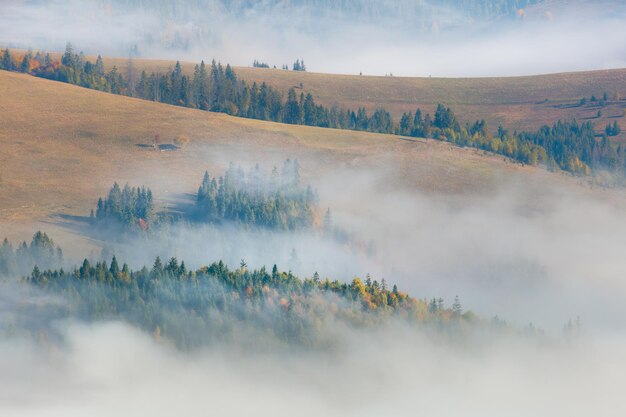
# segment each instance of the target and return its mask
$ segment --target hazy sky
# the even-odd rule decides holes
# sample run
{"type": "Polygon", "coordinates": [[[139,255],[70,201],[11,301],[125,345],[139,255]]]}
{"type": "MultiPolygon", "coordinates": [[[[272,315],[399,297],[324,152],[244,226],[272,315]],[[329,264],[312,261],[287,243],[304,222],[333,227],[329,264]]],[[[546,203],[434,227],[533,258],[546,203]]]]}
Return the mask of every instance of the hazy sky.
{"type": "Polygon", "coordinates": [[[86,52],[126,56],[132,45],[137,45],[143,57],[195,60],[212,58],[238,65],[250,65],[254,58],[278,66],[303,58],[311,71],[327,72],[429,76],[481,76],[530,74],[621,67],[626,65],[626,5],[612,0],[551,2],[549,6],[529,10],[525,19],[510,17],[487,21],[467,18],[448,8],[442,8],[435,2],[425,3],[442,24],[428,29],[412,24],[411,18],[393,23],[394,14],[381,19],[378,25],[359,17],[343,16],[321,20],[310,9],[264,7],[262,3],[240,9],[234,14],[218,6],[193,8],[186,2],[177,3],[177,14],[156,11],[157,5],[145,10],[123,8],[114,1],[69,1],[47,0],[36,2],[9,0],[0,4],[0,43],[22,47],[62,49],[68,40],[86,52]]]}

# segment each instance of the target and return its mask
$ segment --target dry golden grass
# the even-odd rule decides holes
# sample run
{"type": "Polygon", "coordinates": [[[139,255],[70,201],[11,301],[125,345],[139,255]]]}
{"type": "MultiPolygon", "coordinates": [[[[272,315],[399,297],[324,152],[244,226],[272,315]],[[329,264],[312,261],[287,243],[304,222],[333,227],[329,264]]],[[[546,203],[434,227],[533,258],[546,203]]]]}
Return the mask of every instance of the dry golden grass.
{"type": "MultiPolygon", "coordinates": [[[[236,73],[245,81],[261,83],[265,82],[283,92],[294,86],[298,91],[310,92],[318,102],[327,106],[337,105],[353,109],[364,107],[370,112],[381,106],[390,111],[396,120],[406,111],[415,111],[417,107],[432,114],[437,104],[442,103],[453,108],[463,122],[485,119],[492,128],[502,125],[511,129],[535,129],[560,119],[592,120],[602,130],[608,121],[624,121],[626,101],[614,97],[626,98],[626,69],[567,73],[520,77],[480,78],[450,78],[390,77],[328,74],[245,67],[236,67],[236,73]],[[599,100],[605,92],[609,95],[609,100],[603,109],[591,103],[583,107],[576,106],[581,97],[596,96],[599,100]],[[598,110],[602,110],[603,115],[599,120],[595,117],[598,110]]],[[[164,72],[173,66],[175,62],[160,60],[135,60],[134,64],[138,70],[145,70],[149,72],[164,72]]],[[[114,65],[126,72],[128,59],[107,58],[104,63],[110,68],[114,65]]],[[[182,66],[185,73],[192,74],[195,64],[183,62],[182,66]]],[[[626,139],[626,132],[620,139],[626,139]]]]}
{"type": "Polygon", "coordinates": [[[179,135],[174,138],[174,144],[180,147],[183,147],[187,145],[190,141],[189,137],[186,135],[179,135]]]}
{"type": "MultiPolygon", "coordinates": [[[[493,130],[500,125],[512,130],[535,130],[544,125],[550,125],[559,119],[573,119],[595,122],[598,132],[602,131],[607,123],[617,121],[626,127],[626,69],[566,73],[519,77],[458,78],[414,77],[395,77],[344,75],[288,71],[277,69],[234,67],[240,78],[249,82],[266,83],[285,93],[292,87],[313,95],[317,102],[328,106],[337,105],[352,109],[364,107],[370,112],[381,106],[387,109],[397,121],[403,112],[419,109],[433,114],[438,102],[451,106],[463,122],[485,119],[493,130]],[[576,105],[581,98],[595,95],[599,100],[606,91],[609,97],[605,107],[601,108],[594,102],[582,107],[576,105]],[[598,109],[602,111],[602,117],[596,118],[598,109]]],[[[163,60],[135,59],[133,64],[137,71],[164,72],[174,67],[175,61],[163,60]]],[[[129,59],[108,57],[103,60],[108,71],[115,65],[126,75],[129,59]]],[[[195,63],[181,62],[182,70],[189,75],[193,74],[195,63]]],[[[617,140],[626,142],[626,128],[617,140]]],[[[60,60],[60,54],[56,53],[54,57],[60,60]]]]}
{"type": "Polygon", "coordinates": [[[313,179],[316,172],[326,173],[338,167],[366,170],[381,167],[386,173],[385,180],[409,190],[449,193],[489,191],[501,181],[517,181],[529,184],[555,183],[571,185],[575,182],[562,175],[550,174],[539,168],[523,167],[475,150],[459,148],[432,140],[417,140],[377,134],[287,125],[243,119],[113,95],[15,73],[0,71],[0,113],[2,117],[0,129],[0,234],[23,240],[32,231],[39,228],[49,231],[71,249],[72,245],[83,251],[91,244],[63,225],[63,216],[85,216],[114,181],[152,187],[161,204],[169,204],[182,194],[195,192],[205,169],[217,174],[231,161],[246,163],[258,162],[265,166],[280,163],[285,157],[297,157],[303,165],[303,174],[313,179]],[[191,142],[179,151],[160,152],[136,145],[152,143],[156,134],[169,143],[178,135],[187,135],[191,142]]]}

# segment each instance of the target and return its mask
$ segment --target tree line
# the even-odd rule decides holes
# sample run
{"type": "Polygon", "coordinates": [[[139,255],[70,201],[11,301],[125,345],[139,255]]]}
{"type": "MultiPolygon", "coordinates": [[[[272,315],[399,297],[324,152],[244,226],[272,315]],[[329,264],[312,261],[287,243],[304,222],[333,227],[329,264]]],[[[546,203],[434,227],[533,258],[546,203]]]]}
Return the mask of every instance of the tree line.
{"type": "Polygon", "coordinates": [[[370,115],[364,107],[355,111],[336,106],[328,107],[317,104],[310,93],[290,88],[285,99],[280,92],[265,83],[248,83],[239,79],[231,66],[213,62],[208,67],[203,61],[195,67],[193,75],[184,74],[178,61],[172,69],[162,73],[148,73],[144,70],[137,78],[131,62],[126,77],[115,67],[106,73],[100,55],[94,64],[85,59],[84,55],[76,53],[69,43],[60,62],[53,62],[48,54],[28,52],[19,64],[9,51],[5,49],[1,62],[1,69],[17,70],[38,76],[118,94],[123,94],[174,105],[230,114],[236,116],[284,123],[440,139],[462,146],[474,147],[505,156],[523,164],[546,164],[551,169],[558,169],[577,174],[586,174],[596,169],[624,170],[626,166],[626,150],[613,147],[607,136],[614,136],[621,131],[616,122],[608,128],[600,141],[595,138],[594,126],[591,122],[559,121],[550,126],[544,126],[535,132],[511,132],[501,127],[494,136],[484,120],[462,125],[449,107],[439,104],[433,116],[420,110],[404,113],[396,125],[389,112],[380,106],[370,115]]]}
{"type": "Polygon", "coordinates": [[[281,272],[275,264],[270,272],[265,267],[250,271],[243,260],[237,269],[232,270],[220,261],[192,271],[174,257],[164,263],[157,257],[151,268],[145,267],[134,271],[113,257],[110,262],[100,261],[92,265],[88,260],[71,270],[45,270],[35,267],[25,281],[36,288],[62,297],[66,301],[46,307],[54,310],[50,317],[77,317],[91,320],[121,319],[152,333],[156,338],[165,340],[185,349],[220,343],[234,342],[240,345],[247,343],[269,343],[273,345],[314,347],[327,346],[335,340],[332,331],[338,323],[361,327],[374,326],[394,317],[415,325],[423,325],[445,330],[470,325],[477,320],[471,312],[463,312],[458,297],[452,307],[446,307],[440,298],[432,307],[427,300],[416,299],[401,291],[395,285],[389,288],[385,280],[372,280],[369,274],[365,280],[355,278],[349,283],[322,278],[316,273],[311,277],[302,279],[289,272],[281,272]]]}
{"type": "Polygon", "coordinates": [[[605,134],[597,141],[593,123],[589,122],[579,123],[575,120],[569,121],[557,121],[551,126],[543,126],[535,132],[512,132],[499,126],[496,136],[492,135],[485,121],[481,120],[461,126],[452,110],[440,104],[436,109],[434,118],[418,109],[414,113],[410,112],[404,113],[401,119],[398,133],[406,136],[423,137],[430,137],[454,143],[461,146],[468,146],[504,155],[521,163],[533,165],[544,163],[551,169],[559,169],[576,174],[587,174],[596,169],[626,170],[626,155],[621,147],[614,148],[605,134]]]}
{"type": "MultiPolygon", "coordinates": [[[[303,59],[298,59],[293,63],[292,67],[292,71],[306,71],[306,66],[303,59]]],[[[270,68],[270,65],[265,62],[257,60],[253,60],[253,68],[266,68],[266,69],[270,68]]],[[[289,70],[289,66],[285,64],[284,63],[281,67],[282,70],[289,70]]],[[[274,65],[273,68],[276,69],[276,65],[274,65]]]]}

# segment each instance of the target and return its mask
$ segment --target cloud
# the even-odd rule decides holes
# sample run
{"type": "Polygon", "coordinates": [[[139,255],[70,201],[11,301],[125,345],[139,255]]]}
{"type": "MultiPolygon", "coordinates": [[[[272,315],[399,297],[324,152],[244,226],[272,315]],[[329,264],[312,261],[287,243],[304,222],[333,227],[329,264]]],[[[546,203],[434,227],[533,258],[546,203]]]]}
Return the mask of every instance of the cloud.
{"type": "MultiPolygon", "coordinates": [[[[626,249],[622,237],[626,232],[626,224],[621,214],[622,200],[617,192],[602,192],[574,186],[568,181],[555,181],[547,184],[502,182],[485,193],[436,194],[419,191],[398,181],[401,175],[392,156],[379,169],[355,163],[353,167],[320,167],[312,160],[302,161],[307,180],[320,192],[320,212],[330,207],[335,225],[352,233],[360,244],[350,246],[321,238],[319,231],[290,233],[249,230],[228,226],[175,225],[145,239],[107,244],[118,257],[135,268],[152,264],[156,255],[166,260],[173,256],[185,261],[189,268],[196,268],[220,259],[235,268],[243,258],[252,269],[277,264],[280,270],[291,270],[301,277],[311,277],[315,271],[324,277],[346,281],[369,274],[420,298],[443,297],[449,306],[457,294],[465,307],[487,318],[497,315],[520,326],[531,323],[557,333],[565,322],[578,316],[590,330],[600,334],[626,330],[626,321],[620,295],[626,288],[626,269],[621,258],[626,249]],[[370,241],[373,251],[365,250],[370,241]]],[[[235,155],[212,152],[210,157],[224,166],[230,161],[239,161],[235,155]]],[[[169,173],[168,182],[184,181],[169,173]]],[[[262,170],[269,171],[272,165],[261,165],[262,170]]],[[[143,184],[138,177],[132,185],[143,184]]],[[[188,184],[190,192],[196,184],[188,184]]]]}
{"type": "Polygon", "coordinates": [[[323,72],[408,75],[419,76],[504,76],[611,68],[625,66],[626,38],[623,27],[626,11],[623,4],[611,2],[553,5],[544,12],[528,13],[525,19],[482,19],[465,15],[456,9],[434,3],[418,7],[408,1],[397,6],[384,2],[371,2],[356,11],[336,11],[319,6],[311,7],[264,3],[246,6],[225,6],[218,2],[206,2],[201,6],[183,2],[172,8],[159,5],[140,7],[125,6],[118,2],[86,2],[50,0],[36,3],[9,1],[0,6],[0,41],[11,46],[61,50],[69,40],[86,52],[126,56],[135,44],[144,57],[189,60],[216,59],[238,65],[249,65],[255,58],[279,66],[292,63],[296,58],[304,58],[309,70],[323,72]],[[442,24],[440,31],[424,30],[422,19],[434,19],[442,24]],[[545,19],[546,13],[550,13],[553,19],[545,19]]]}
{"type": "Polygon", "coordinates": [[[217,350],[185,354],[156,343],[149,337],[126,325],[113,322],[90,325],[71,323],[61,323],[67,347],[56,351],[24,341],[1,342],[0,347],[0,384],[3,388],[0,410],[3,415],[19,416],[50,415],[76,416],[137,415],[166,416],[174,413],[195,416],[205,415],[238,416],[244,415],[361,416],[393,415],[408,416],[420,413],[444,415],[496,416],[559,415],[584,416],[595,413],[605,416],[619,416],[625,412],[620,389],[621,376],[626,369],[622,355],[624,343],[621,339],[607,340],[600,344],[537,346],[527,340],[504,338],[479,345],[454,346],[399,327],[372,334],[350,332],[341,336],[348,341],[348,348],[339,352],[292,353],[287,355],[236,354],[217,350]]]}
{"type": "MultiPolygon", "coordinates": [[[[204,350],[179,351],[124,323],[57,321],[38,313],[25,320],[35,330],[38,322],[55,330],[52,340],[22,336],[25,332],[3,332],[0,341],[0,414],[13,416],[50,415],[172,414],[267,415],[413,415],[417,412],[444,415],[510,416],[545,415],[622,415],[624,411],[620,382],[626,366],[622,353],[626,347],[623,295],[625,287],[623,199],[618,191],[598,191],[572,185],[566,178],[547,184],[505,182],[483,193],[441,194],[417,192],[410,182],[402,182],[392,157],[379,169],[356,162],[340,168],[313,170],[312,160],[301,162],[320,195],[322,207],[331,207],[336,223],[375,243],[377,251],[372,258],[303,233],[292,235],[182,226],[163,231],[168,237],[124,243],[115,248],[118,258],[141,266],[157,254],[180,257],[193,267],[222,258],[237,265],[241,256],[253,267],[288,262],[292,247],[297,249],[300,273],[309,276],[315,271],[343,280],[369,272],[419,297],[445,296],[448,304],[458,294],[466,309],[472,309],[488,319],[496,313],[519,329],[530,321],[547,330],[549,337],[536,339],[513,333],[496,334],[475,330],[462,339],[433,336],[394,321],[368,329],[324,328],[334,336],[334,348],[304,351],[259,349],[255,333],[247,333],[253,342],[235,346],[219,342],[204,350]],[[559,336],[562,324],[580,315],[584,329],[581,337],[568,343],[559,336]]],[[[9,322],[0,322],[5,330],[14,316],[36,311],[38,293],[12,295],[13,288],[1,289],[0,310],[9,322]]],[[[235,157],[214,152],[212,158],[225,164],[235,157]]],[[[175,172],[167,180],[176,181],[175,172]]]]}

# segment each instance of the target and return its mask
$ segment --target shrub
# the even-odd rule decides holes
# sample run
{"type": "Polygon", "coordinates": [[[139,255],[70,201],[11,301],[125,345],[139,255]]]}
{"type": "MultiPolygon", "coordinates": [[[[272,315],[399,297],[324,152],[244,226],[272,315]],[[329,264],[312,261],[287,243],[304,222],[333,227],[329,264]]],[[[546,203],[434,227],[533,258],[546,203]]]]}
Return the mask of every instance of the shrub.
{"type": "Polygon", "coordinates": [[[190,142],[190,138],[186,135],[178,135],[174,140],[174,144],[180,147],[184,147],[185,146],[190,142]]]}

